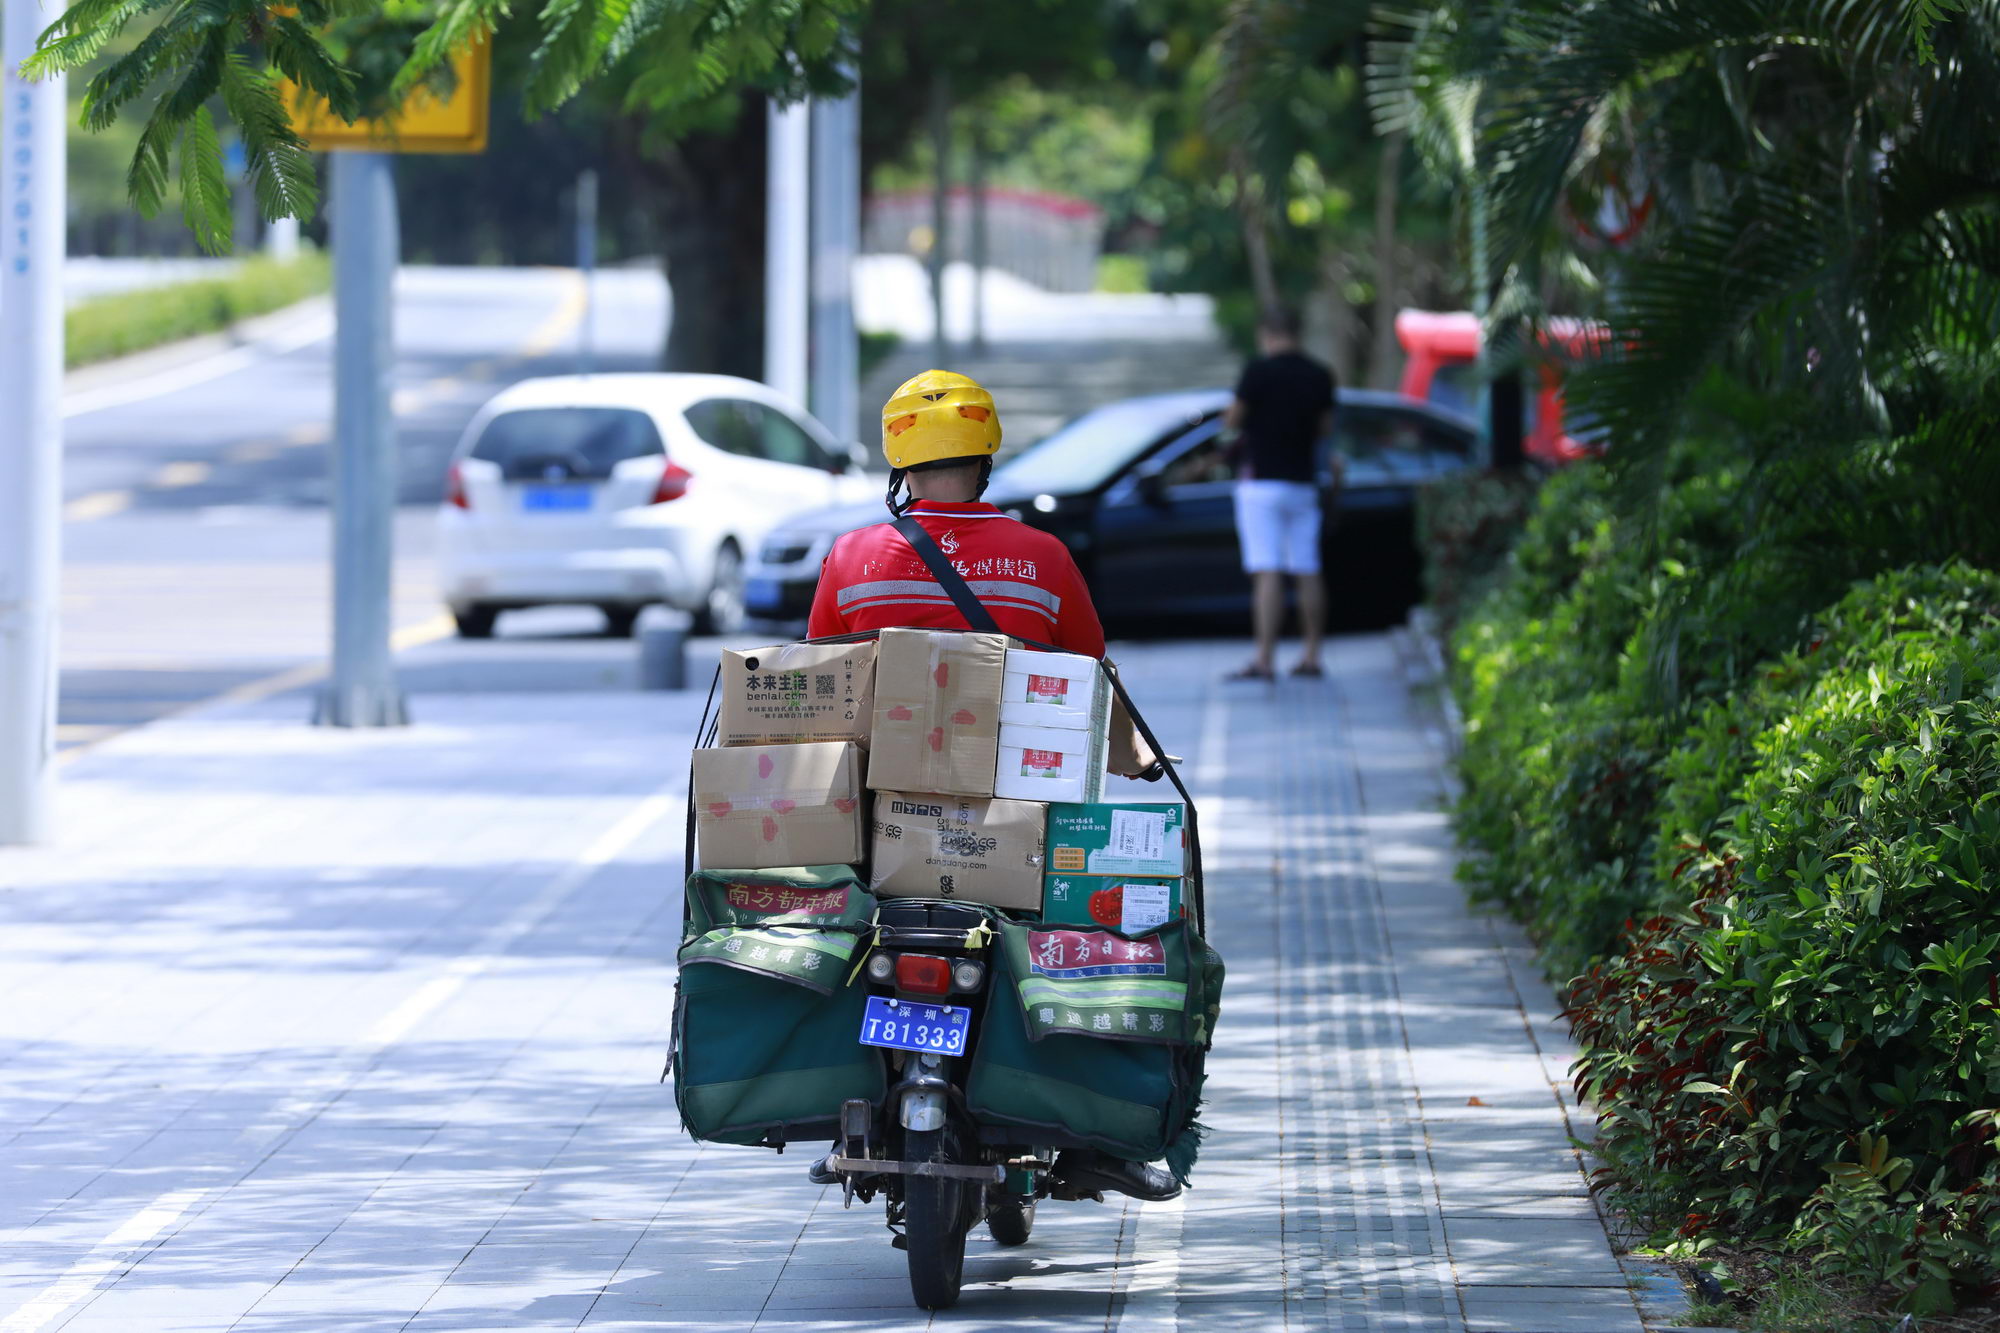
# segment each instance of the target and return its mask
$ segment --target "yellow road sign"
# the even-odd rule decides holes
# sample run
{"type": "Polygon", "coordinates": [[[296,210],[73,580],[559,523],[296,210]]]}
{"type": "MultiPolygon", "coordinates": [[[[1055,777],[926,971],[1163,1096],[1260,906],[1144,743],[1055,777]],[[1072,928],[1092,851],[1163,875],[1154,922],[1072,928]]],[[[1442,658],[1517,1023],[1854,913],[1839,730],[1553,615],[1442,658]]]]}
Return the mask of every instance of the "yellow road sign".
{"type": "Polygon", "coordinates": [[[482,40],[461,48],[451,59],[457,85],[448,100],[440,100],[424,88],[414,91],[394,117],[363,119],[350,124],[333,113],[321,99],[313,98],[300,102],[297,88],[287,82],[282,90],[297,129],[314,151],[363,150],[396,153],[481,153],[487,145],[489,115],[491,44],[482,40]]]}

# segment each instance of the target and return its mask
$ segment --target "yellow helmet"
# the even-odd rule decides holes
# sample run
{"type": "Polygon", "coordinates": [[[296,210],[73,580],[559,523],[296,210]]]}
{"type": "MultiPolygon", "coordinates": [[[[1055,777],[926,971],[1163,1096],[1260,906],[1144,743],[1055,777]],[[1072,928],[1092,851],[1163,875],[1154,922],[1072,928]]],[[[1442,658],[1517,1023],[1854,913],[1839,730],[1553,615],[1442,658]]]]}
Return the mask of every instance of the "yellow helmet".
{"type": "Polygon", "coordinates": [[[953,372],[929,369],[903,383],[888,399],[882,411],[884,452],[891,468],[902,469],[950,459],[974,459],[995,454],[1002,440],[1001,424],[991,394],[975,380],[953,372]]]}

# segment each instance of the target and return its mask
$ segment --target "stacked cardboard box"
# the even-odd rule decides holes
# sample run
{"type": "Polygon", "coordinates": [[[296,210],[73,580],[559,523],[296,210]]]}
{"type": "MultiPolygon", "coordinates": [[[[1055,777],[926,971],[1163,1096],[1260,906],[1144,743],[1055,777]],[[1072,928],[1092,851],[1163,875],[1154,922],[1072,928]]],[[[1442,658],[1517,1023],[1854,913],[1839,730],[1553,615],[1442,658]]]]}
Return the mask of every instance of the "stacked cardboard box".
{"type": "Polygon", "coordinates": [[[1017,649],[1006,652],[1001,701],[995,793],[1003,797],[1047,801],[1092,802],[1101,798],[1110,715],[1110,692],[1098,662],[1088,656],[1017,649]]]}
{"type": "Polygon", "coordinates": [[[860,749],[849,741],[700,749],[694,753],[693,776],[701,866],[708,869],[756,869],[811,865],[858,865],[864,853],[860,749]]]}
{"type": "Polygon", "coordinates": [[[1176,803],[1135,805],[1059,803],[1049,807],[1047,849],[1050,866],[1044,882],[1043,917],[1051,924],[1101,926],[1129,933],[1141,932],[1183,915],[1183,890],[1187,867],[1184,807],[1176,803]]]}

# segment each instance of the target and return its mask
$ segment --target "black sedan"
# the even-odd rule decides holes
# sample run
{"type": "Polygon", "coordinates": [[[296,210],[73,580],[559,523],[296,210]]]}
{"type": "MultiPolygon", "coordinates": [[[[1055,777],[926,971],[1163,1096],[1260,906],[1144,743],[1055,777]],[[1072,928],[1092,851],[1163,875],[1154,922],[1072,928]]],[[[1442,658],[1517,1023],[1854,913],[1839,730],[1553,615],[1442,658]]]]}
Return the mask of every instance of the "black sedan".
{"type": "MultiPolygon", "coordinates": [[[[1121,400],[1080,417],[996,467],[986,498],[1011,515],[1063,538],[1085,575],[1102,619],[1120,626],[1248,623],[1251,584],[1241,569],[1221,420],[1230,391],[1217,388],[1121,400]]],[[[1342,389],[1331,444],[1344,461],[1337,489],[1330,468],[1321,475],[1328,519],[1322,539],[1332,621],[1352,628],[1398,620],[1421,594],[1412,523],[1415,492],[1424,482],[1472,465],[1478,428],[1464,416],[1395,394],[1342,389]]],[[[822,560],[837,535],[887,518],[880,503],[813,510],[784,522],[767,537],[748,572],[746,603],[751,616],[781,623],[802,620],[809,610],[822,560]]]]}

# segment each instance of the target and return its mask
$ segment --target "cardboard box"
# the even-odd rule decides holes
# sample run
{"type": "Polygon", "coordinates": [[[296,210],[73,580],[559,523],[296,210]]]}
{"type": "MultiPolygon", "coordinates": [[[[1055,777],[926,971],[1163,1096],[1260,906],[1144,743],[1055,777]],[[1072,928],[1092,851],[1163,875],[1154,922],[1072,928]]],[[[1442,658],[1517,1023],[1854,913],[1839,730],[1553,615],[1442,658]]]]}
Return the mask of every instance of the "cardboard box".
{"type": "Polygon", "coordinates": [[[990,798],[997,755],[1001,687],[1008,640],[1006,636],[904,628],[883,629],[877,645],[877,668],[867,785],[876,790],[925,792],[990,798]]]}
{"type": "Polygon", "coordinates": [[[1097,660],[1086,656],[1015,648],[1006,653],[1001,709],[1001,724],[1106,732],[1109,719],[1110,689],[1097,660]]]}
{"type": "Polygon", "coordinates": [[[1051,806],[1048,831],[1050,871],[1174,878],[1186,875],[1185,808],[1178,803],[1165,804],[1058,804],[1051,806]]]}
{"type": "Polygon", "coordinates": [[[722,653],[720,677],[721,704],[718,743],[724,746],[839,741],[867,742],[872,722],[876,646],[871,641],[847,644],[788,644],[722,653]]]}
{"type": "Polygon", "coordinates": [[[1047,807],[1040,803],[1004,799],[956,797],[888,791],[874,795],[872,890],[879,895],[954,898],[1031,912],[1041,909],[1047,807]]]}
{"type": "Polygon", "coordinates": [[[817,743],[697,749],[692,756],[700,866],[712,869],[756,869],[813,865],[856,865],[862,861],[864,824],[859,747],[849,742],[817,743]]]}
{"type": "Polygon", "coordinates": [[[1050,873],[1045,877],[1042,915],[1045,924],[1104,927],[1130,935],[1151,930],[1184,914],[1183,880],[1176,878],[1050,873]]]}
{"type": "Polygon", "coordinates": [[[1104,732],[1082,729],[1026,726],[1002,722],[994,784],[994,795],[1007,798],[1071,802],[1093,802],[1101,798],[1105,768],[1104,732]]]}

